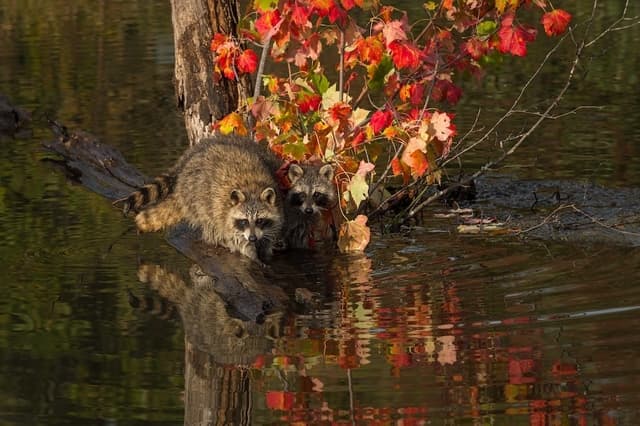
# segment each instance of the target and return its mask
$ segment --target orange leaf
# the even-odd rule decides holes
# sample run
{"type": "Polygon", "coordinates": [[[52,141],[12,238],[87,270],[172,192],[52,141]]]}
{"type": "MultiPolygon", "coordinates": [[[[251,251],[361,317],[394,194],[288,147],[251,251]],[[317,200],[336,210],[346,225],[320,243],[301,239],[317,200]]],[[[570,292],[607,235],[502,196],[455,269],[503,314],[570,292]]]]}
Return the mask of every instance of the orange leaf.
{"type": "Polygon", "coordinates": [[[340,252],[344,253],[353,252],[363,252],[370,240],[370,228],[366,225],[367,217],[363,215],[358,215],[354,220],[345,222],[341,225],[338,238],[338,245],[340,252]]]}
{"type": "Polygon", "coordinates": [[[241,116],[237,112],[232,112],[220,120],[215,124],[215,128],[220,130],[221,133],[226,135],[234,132],[239,135],[244,136],[248,135],[248,131],[241,116]]]}

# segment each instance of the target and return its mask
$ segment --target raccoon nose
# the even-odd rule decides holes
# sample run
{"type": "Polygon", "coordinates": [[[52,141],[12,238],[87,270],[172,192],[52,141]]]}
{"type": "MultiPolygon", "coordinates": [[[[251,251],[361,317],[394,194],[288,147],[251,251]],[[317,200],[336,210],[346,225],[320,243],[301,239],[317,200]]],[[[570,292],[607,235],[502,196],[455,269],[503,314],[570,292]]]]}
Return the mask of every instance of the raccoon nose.
{"type": "Polygon", "coordinates": [[[255,243],[257,241],[257,237],[254,235],[250,235],[248,239],[250,242],[255,243]]]}
{"type": "Polygon", "coordinates": [[[313,214],[313,208],[309,207],[308,207],[304,209],[304,212],[307,214],[313,214]]]}

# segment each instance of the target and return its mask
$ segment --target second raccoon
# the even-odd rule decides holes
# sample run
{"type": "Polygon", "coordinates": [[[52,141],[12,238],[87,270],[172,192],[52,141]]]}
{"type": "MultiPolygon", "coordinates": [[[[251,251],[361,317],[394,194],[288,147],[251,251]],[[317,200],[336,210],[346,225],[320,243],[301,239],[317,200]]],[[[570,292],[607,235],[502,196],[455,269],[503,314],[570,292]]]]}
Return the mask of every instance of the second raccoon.
{"type": "Polygon", "coordinates": [[[281,196],[270,168],[252,147],[255,143],[249,139],[220,136],[202,141],[188,150],[168,173],[155,179],[154,183],[145,186],[124,200],[125,212],[130,208],[140,212],[135,217],[137,228],[144,232],[164,229],[183,220],[192,226],[201,230],[203,240],[208,243],[225,246],[233,252],[239,252],[255,260],[264,260],[271,255],[273,242],[280,238],[284,216],[281,196]]]}

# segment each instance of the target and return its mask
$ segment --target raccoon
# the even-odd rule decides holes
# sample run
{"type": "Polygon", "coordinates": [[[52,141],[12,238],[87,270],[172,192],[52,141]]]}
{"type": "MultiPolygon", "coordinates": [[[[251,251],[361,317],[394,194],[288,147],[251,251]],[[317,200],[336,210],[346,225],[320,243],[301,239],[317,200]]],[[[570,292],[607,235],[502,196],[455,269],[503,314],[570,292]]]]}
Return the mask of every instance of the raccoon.
{"type": "Polygon", "coordinates": [[[290,164],[287,174],[290,184],[285,200],[285,223],[283,231],[284,242],[288,248],[312,248],[314,241],[313,234],[314,228],[320,219],[323,212],[329,210],[337,204],[337,191],[333,181],[334,171],[332,165],[326,164],[321,166],[290,164]]]}
{"type": "Polygon", "coordinates": [[[284,213],[285,217],[282,236],[276,243],[277,248],[281,250],[289,248],[297,249],[302,248],[308,249],[312,247],[314,242],[313,233],[314,228],[319,221],[323,212],[332,208],[337,202],[337,191],[333,179],[334,173],[333,168],[329,163],[321,166],[313,165],[303,165],[294,163],[287,166],[269,147],[259,143],[251,143],[247,148],[260,157],[280,184],[280,188],[284,201],[284,213]],[[284,175],[288,179],[288,183],[281,182],[284,175]]]}
{"type": "Polygon", "coordinates": [[[282,199],[271,169],[253,147],[256,143],[247,138],[227,137],[220,136],[215,138],[205,139],[187,151],[169,172],[156,178],[154,182],[129,195],[124,201],[124,210],[132,209],[138,212],[135,219],[138,229],[144,232],[158,231],[183,221],[202,231],[202,239],[207,243],[224,246],[257,261],[268,260],[272,253],[272,243],[280,236],[284,218],[282,199]]]}

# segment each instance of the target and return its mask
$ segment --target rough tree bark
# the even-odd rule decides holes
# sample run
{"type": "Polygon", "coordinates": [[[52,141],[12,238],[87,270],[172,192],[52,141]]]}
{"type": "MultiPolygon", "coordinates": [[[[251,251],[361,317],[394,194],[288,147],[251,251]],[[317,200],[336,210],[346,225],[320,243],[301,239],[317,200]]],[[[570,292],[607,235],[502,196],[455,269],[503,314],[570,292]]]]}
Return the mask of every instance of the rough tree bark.
{"type": "Polygon", "coordinates": [[[175,70],[174,81],[178,106],[184,113],[186,129],[190,144],[196,144],[201,138],[212,135],[212,125],[215,121],[236,110],[242,100],[246,99],[251,90],[252,85],[249,76],[242,78],[239,82],[225,79],[215,83],[213,76],[213,57],[209,48],[214,31],[236,36],[239,17],[239,2],[235,0],[171,0],[175,55],[175,70]]]}

